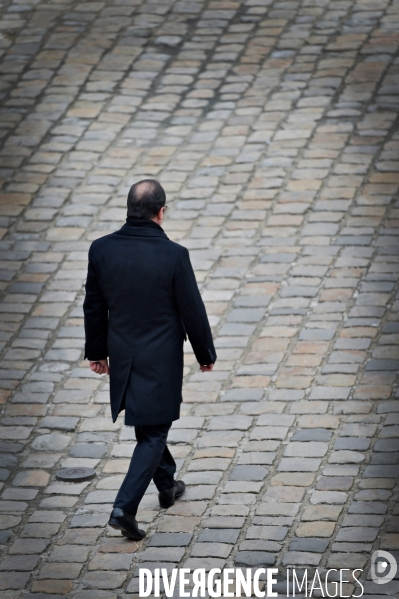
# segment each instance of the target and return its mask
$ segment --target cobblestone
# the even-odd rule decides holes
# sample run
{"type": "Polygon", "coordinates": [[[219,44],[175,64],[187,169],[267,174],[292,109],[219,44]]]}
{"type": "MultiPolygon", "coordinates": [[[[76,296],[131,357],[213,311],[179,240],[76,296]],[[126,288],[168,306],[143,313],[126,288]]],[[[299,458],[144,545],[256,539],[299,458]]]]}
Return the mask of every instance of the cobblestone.
{"type": "MultiPolygon", "coordinates": [[[[6,1],[1,7],[3,37],[1,43],[0,190],[0,349],[3,358],[0,373],[1,442],[0,495],[1,593],[8,599],[61,599],[125,599],[138,593],[138,567],[262,567],[269,565],[319,568],[364,567],[366,579],[371,552],[379,548],[398,551],[398,397],[398,187],[397,4],[379,0],[372,3],[347,2],[210,1],[152,0],[47,3],[6,1]],[[189,489],[183,499],[167,511],[159,509],[154,485],[150,485],[137,517],[148,534],[143,543],[128,542],[106,526],[110,505],[127,467],[135,442],[133,431],[110,419],[107,378],[92,376],[83,357],[83,290],[90,242],[123,224],[127,191],[132,182],[147,177],[158,178],[166,190],[170,207],[164,227],[170,238],[188,247],[212,326],[219,358],[212,374],[199,374],[191,348],[186,343],[182,417],[170,431],[171,449],[189,489]],[[56,470],[68,466],[93,466],[97,477],[81,484],[56,481],[56,470]]],[[[370,580],[365,582],[367,597],[382,596],[370,580]]],[[[388,598],[398,592],[397,579],[382,589],[388,598]]]]}

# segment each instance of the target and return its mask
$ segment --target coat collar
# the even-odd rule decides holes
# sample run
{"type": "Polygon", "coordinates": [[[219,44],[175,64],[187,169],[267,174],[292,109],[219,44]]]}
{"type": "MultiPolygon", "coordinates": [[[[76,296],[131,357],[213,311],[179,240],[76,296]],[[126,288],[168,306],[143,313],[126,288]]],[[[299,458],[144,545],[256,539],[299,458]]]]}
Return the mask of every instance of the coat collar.
{"type": "Polygon", "coordinates": [[[130,236],[149,236],[162,237],[168,239],[168,238],[161,226],[149,219],[143,218],[128,218],[126,222],[123,226],[116,234],[120,234],[130,236]]]}

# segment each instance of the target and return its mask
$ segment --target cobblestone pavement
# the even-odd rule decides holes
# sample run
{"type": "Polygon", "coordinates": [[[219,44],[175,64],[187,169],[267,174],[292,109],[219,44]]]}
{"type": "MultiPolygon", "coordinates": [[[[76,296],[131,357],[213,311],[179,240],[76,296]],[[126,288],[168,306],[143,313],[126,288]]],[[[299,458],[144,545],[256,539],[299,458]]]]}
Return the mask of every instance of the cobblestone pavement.
{"type": "MultiPolygon", "coordinates": [[[[398,274],[399,270],[398,133],[395,124],[399,102],[398,57],[399,4],[385,0],[112,0],[81,2],[74,0],[3,0],[1,11],[1,133],[4,144],[0,154],[1,284],[5,296],[1,307],[1,439],[0,539],[3,558],[0,568],[0,598],[126,599],[138,591],[138,563],[150,567],[280,566],[282,577],[286,567],[364,568],[366,579],[372,551],[381,547],[399,557],[399,513],[395,480],[399,473],[399,394],[395,387],[399,361],[398,274]],[[123,224],[128,186],[144,176],[157,177],[167,190],[170,209],[165,228],[168,236],[189,248],[214,330],[219,359],[212,374],[201,374],[188,347],[186,353],[183,416],[173,427],[170,443],[189,491],[169,510],[159,510],[155,488],[149,487],[138,516],[149,533],[144,543],[127,542],[105,524],[135,442],[132,430],[110,420],[107,377],[92,376],[83,360],[82,300],[89,242],[123,224]],[[54,478],[61,466],[95,467],[97,478],[83,483],[63,483],[54,478]]],[[[377,588],[366,582],[366,596],[393,597],[399,592],[399,580],[377,588]]],[[[355,587],[349,581],[342,592],[349,596],[355,587]]]]}

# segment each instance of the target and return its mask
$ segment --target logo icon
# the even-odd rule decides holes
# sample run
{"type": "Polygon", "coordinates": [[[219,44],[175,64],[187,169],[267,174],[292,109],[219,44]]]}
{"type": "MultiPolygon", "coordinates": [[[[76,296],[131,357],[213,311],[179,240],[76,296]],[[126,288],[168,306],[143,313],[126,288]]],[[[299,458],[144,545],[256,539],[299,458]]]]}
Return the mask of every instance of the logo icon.
{"type": "Polygon", "coordinates": [[[371,563],[371,578],[375,584],[386,584],[392,580],[395,576],[397,571],[397,563],[394,557],[388,552],[382,550],[378,550],[373,553],[371,563]]]}

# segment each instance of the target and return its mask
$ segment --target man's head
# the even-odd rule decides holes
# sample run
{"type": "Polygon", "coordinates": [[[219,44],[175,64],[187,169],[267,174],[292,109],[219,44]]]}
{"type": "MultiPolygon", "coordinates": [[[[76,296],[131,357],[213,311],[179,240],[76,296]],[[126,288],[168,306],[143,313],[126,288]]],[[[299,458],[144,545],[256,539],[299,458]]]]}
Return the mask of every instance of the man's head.
{"type": "Polygon", "coordinates": [[[149,179],[145,179],[136,183],[130,188],[127,199],[127,217],[144,218],[151,219],[160,224],[162,221],[165,208],[166,196],[164,189],[156,180],[149,179]]]}

